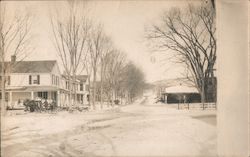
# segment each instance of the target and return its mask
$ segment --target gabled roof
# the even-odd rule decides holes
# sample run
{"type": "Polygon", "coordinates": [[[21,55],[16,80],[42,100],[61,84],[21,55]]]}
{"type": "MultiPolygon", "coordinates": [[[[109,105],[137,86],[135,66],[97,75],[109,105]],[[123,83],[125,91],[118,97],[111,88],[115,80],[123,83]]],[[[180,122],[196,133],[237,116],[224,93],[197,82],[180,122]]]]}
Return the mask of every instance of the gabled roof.
{"type": "MultiPolygon", "coordinates": [[[[11,73],[50,73],[52,70],[55,64],[57,63],[56,60],[48,60],[44,61],[17,61],[13,66],[11,69],[11,73]]],[[[5,64],[8,66],[10,66],[11,62],[6,62],[5,64]]],[[[2,68],[0,64],[0,69],[2,68]]]]}
{"type": "Polygon", "coordinates": [[[76,78],[82,82],[86,82],[88,77],[88,75],[77,75],[76,78]]]}

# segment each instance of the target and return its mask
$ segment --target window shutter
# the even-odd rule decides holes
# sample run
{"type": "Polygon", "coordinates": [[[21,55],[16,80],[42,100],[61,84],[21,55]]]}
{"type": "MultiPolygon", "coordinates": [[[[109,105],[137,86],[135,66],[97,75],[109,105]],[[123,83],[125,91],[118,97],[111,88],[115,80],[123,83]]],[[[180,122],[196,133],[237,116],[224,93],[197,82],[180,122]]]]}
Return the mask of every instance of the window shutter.
{"type": "Polygon", "coordinates": [[[37,84],[40,84],[40,75],[37,75],[37,84]]]}
{"type": "Polygon", "coordinates": [[[10,85],[10,80],[11,82],[10,77],[10,76],[8,76],[8,85],[10,85]]]}
{"type": "Polygon", "coordinates": [[[31,86],[32,82],[32,77],[33,76],[29,75],[29,83],[31,86]]]}

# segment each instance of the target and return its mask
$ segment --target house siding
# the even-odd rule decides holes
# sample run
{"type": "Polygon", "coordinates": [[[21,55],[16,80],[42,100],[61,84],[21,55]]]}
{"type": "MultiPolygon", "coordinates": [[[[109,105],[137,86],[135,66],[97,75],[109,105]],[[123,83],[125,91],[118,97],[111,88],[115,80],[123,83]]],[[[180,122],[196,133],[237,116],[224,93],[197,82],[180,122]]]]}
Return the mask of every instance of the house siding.
{"type": "Polygon", "coordinates": [[[29,73],[24,73],[26,74],[11,74],[10,77],[10,81],[11,79],[9,87],[15,87],[26,86],[47,86],[51,85],[50,79],[51,81],[50,74],[45,74],[39,73],[41,74],[37,73],[38,74],[31,73],[33,74],[29,73]],[[39,75],[40,77],[40,84],[32,84],[30,85],[29,82],[29,76],[31,75],[39,75]]]}

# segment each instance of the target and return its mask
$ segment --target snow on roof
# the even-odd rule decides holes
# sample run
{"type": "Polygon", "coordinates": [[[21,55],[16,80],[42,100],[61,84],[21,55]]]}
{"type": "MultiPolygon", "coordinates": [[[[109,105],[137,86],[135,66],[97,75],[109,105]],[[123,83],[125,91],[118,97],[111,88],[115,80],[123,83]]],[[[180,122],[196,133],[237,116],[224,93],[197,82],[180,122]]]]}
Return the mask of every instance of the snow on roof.
{"type": "Polygon", "coordinates": [[[173,86],[171,87],[165,88],[165,93],[198,93],[198,91],[195,87],[181,86],[173,86]]]}
{"type": "MultiPolygon", "coordinates": [[[[76,75],[76,79],[80,81],[81,82],[86,82],[88,78],[88,75],[76,75]]],[[[62,77],[66,78],[67,80],[68,78],[68,76],[66,74],[62,74],[62,77]]],[[[73,79],[73,76],[70,77],[73,79]]]]}
{"type": "MultiPolygon", "coordinates": [[[[56,63],[56,61],[54,60],[46,60],[44,61],[17,61],[13,66],[11,69],[11,73],[49,73],[51,72],[53,68],[56,63]]],[[[6,66],[8,66],[12,63],[10,62],[5,62],[6,66]]],[[[0,64],[0,69],[2,68],[0,64]]]]}
{"type": "Polygon", "coordinates": [[[76,78],[81,81],[84,82],[86,82],[88,77],[88,75],[77,75],[76,78]]]}

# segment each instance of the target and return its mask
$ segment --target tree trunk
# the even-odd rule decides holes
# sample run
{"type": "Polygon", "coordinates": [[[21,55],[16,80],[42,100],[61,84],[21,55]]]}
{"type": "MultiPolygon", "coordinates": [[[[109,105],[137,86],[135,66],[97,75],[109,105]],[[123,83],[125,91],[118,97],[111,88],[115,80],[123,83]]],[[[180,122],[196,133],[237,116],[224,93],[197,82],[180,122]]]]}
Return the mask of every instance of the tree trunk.
{"type": "Polygon", "coordinates": [[[103,67],[101,67],[101,74],[100,87],[100,97],[101,109],[103,109],[103,67]]]}
{"type": "Polygon", "coordinates": [[[112,99],[111,96],[110,92],[108,92],[108,100],[107,107],[110,107],[112,99]]]}
{"type": "Polygon", "coordinates": [[[127,92],[127,103],[130,104],[131,98],[130,99],[130,94],[131,93],[127,92]]]}
{"type": "Polygon", "coordinates": [[[71,87],[72,89],[71,85],[72,83],[70,82],[72,82],[70,77],[71,77],[69,73],[68,76],[68,80],[69,94],[69,108],[72,109],[72,94],[71,87]]]}
{"type": "Polygon", "coordinates": [[[93,78],[93,108],[95,111],[96,107],[95,105],[96,99],[96,70],[94,67],[93,73],[94,71],[93,78]]]}
{"type": "Polygon", "coordinates": [[[130,104],[130,92],[127,92],[127,104],[130,104]]]}
{"type": "Polygon", "coordinates": [[[73,105],[76,106],[77,100],[76,87],[77,87],[76,80],[76,75],[74,71],[73,78],[73,94],[74,98],[73,101],[73,105]]]}
{"type": "Polygon", "coordinates": [[[120,103],[122,106],[123,102],[124,94],[123,91],[120,97],[120,103]]]}
{"type": "Polygon", "coordinates": [[[5,67],[4,60],[4,56],[2,56],[2,58],[1,65],[2,63],[1,76],[2,80],[1,81],[1,96],[2,94],[1,103],[1,109],[2,115],[5,115],[6,113],[6,108],[5,93],[5,67]]]}
{"type": "Polygon", "coordinates": [[[202,85],[201,90],[201,99],[203,111],[205,108],[205,103],[206,99],[205,90],[205,83],[203,82],[205,82],[203,78],[202,83],[201,87],[202,85]]]}
{"type": "Polygon", "coordinates": [[[88,84],[89,82],[88,91],[89,95],[88,100],[89,98],[88,103],[89,108],[91,104],[90,105],[91,97],[91,93],[90,89],[91,85],[90,80],[90,75],[88,73],[88,84]]]}
{"type": "Polygon", "coordinates": [[[112,93],[111,106],[114,107],[114,103],[115,95],[115,91],[112,87],[112,93]]]}

